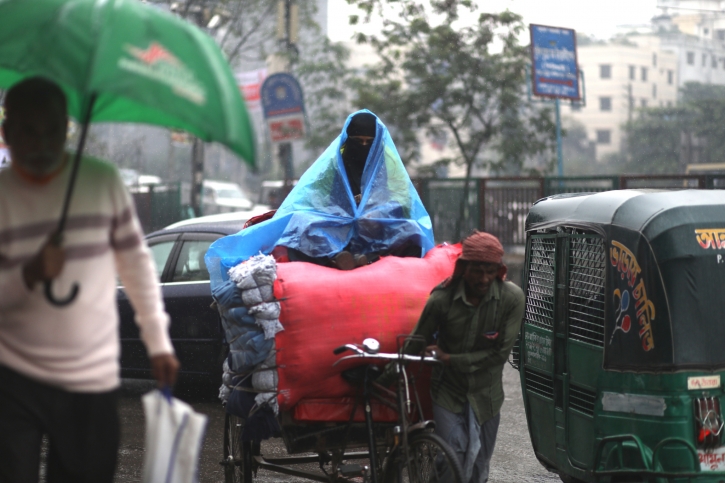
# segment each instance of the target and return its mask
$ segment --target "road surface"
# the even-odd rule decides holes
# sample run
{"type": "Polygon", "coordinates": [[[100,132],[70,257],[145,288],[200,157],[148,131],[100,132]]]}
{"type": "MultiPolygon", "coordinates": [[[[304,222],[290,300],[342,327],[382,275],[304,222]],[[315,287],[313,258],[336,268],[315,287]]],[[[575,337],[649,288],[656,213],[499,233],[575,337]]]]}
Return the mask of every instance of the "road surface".
{"type": "MultiPolygon", "coordinates": [[[[547,472],[538,462],[534,456],[527,431],[518,373],[507,364],[504,373],[504,388],[506,395],[496,449],[493,458],[489,483],[515,483],[530,482],[534,483],[559,482],[558,476],[547,472]]],[[[141,395],[152,388],[153,384],[147,381],[125,380],[120,405],[122,437],[118,466],[115,483],[140,482],[144,452],[144,419],[140,399],[141,395]]],[[[219,462],[222,458],[222,448],[224,417],[223,408],[214,393],[205,396],[180,394],[180,397],[187,399],[197,411],[208,415],[209,421],[202,453],[199,478],[200,483],[224,483],[224,474],[219,462]]],[[[308,481],[260,470],[256,481],[263,483],[290,482],[295,483],[308,481]]],[[[284,445],[278,440],[265,442],[262,449],[263,454],[284,454],[284,445]]]]}

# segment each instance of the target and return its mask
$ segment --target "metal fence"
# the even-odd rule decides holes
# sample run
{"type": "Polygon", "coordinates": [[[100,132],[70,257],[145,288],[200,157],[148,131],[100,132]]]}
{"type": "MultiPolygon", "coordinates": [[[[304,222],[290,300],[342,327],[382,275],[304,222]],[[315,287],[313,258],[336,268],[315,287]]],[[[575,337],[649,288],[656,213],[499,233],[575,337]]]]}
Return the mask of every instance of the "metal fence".
{"type": "Polygon", "coordinates": [[[525,220],[531,205],[541,198],[564,193],[598,192],[620,189],[725,189],[725,174],[719,175],[592,176],[586,177],[524,177],[478,178],[469,180],[469,191],[461,218],[461,204],[466,179],[415,179],[414,183],[431,217],[437,242],[456,241],[475,229],[484,230],[497,236],[504,245],[525,245],[525,220]]]}
{"type": "MultiPolygon", "coordinates": [[[[468,195],[461,214],[461,203],[464,195],[465,179],[417,179],[413,181],[432,220],[436,242],[457,241],[475,229],[487,231],[497,236],[505,246],[523,245],[525,241],[525,220],[531,206],[538,200],[545,197],[565,193],[598,192],[619,189],[725,189],[725,174],[717,175],[594,176],[584,177],[522,177],[476,178],[469,180],[468,195]]],[[[181,183],[139,187],[131,189],[144,231],[148,233],[190,216],[185,201],[189,198],[188,193],[183,193],[181,183]]]]}
{"type": "Polygon", "coordinates": [[[181,183],[173,183],[169,184],[162,184],[130,187],[140,222],[145,233],[150,233],[175,222],[189,217],[188,207],[182,203],[182,188],[181,183]]]}

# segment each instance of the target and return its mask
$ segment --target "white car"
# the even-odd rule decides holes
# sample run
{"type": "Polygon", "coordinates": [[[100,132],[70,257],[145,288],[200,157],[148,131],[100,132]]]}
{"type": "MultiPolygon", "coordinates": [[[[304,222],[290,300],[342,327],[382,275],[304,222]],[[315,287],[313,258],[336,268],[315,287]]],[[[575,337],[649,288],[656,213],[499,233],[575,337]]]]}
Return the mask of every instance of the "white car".
{"type": "Polygon", "coordinates": [[[208,215],[220,213],[226,213],[253,209],[254,202],[247,197],[240,186],[235,183],[207,180],[203,180],[202,202],[204,215],[208,215]]]}

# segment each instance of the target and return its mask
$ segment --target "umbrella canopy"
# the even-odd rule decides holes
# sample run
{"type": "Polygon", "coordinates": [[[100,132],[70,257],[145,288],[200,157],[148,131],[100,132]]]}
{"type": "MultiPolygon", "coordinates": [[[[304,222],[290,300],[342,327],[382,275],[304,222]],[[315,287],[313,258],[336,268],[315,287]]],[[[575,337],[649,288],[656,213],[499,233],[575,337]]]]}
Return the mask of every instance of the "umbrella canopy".
{"type": "Polygon", "coordinates": [[[186,130],[203,140],[221,142],[253,166],[255,158],[253,131],[245,106],[231,71],[221,51],[212,39],[196,27],[166,12],[132,0],[0,0],[0,88],[7,88],[25,77],[42,76],[57,82],[66,91],[70,115],[83,123],[104,121],[144,123],[186,130]]]}

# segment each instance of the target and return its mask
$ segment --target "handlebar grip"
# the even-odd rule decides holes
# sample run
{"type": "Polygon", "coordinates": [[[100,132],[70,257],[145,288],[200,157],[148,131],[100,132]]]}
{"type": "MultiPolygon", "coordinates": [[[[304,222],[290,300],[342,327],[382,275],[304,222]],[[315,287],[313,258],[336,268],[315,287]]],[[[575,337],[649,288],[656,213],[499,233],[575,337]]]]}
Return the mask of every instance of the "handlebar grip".
{"type": "Polygon", "coordinates": [[[344,345],[339,347],[338,347],[333,350],[333,354],[338,355],[344,352],[349,349],[344,345]]]}

